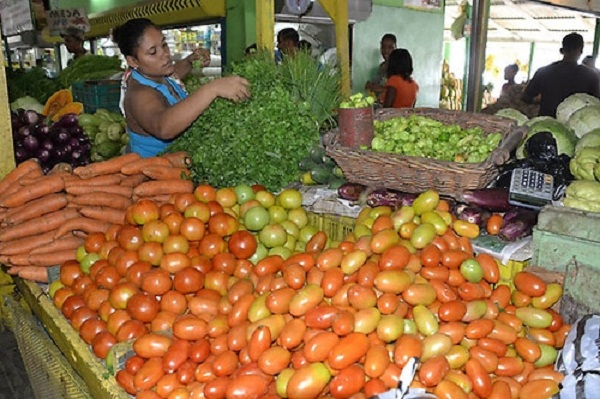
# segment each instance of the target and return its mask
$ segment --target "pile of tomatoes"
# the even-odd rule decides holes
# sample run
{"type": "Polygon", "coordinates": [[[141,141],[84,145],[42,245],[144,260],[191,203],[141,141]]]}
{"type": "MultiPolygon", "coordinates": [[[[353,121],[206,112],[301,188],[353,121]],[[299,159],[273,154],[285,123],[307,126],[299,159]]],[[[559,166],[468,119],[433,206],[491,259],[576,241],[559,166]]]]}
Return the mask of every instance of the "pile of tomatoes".
{"type": "Polygon", "coordinates": [[[301,209],[295,192],[275,197],[275,203],[254,200],[268,197],[259,186],[254,191],[212,188],[203,184],[192,194],[175,195],[167,205],[143,199],[129,207],[126,225],[113,225],[106,234],[89,234],[76,259],[61,265],[59,282],[50,285],[53,301],[98,357],[104,359],[116,343],[132,341],[133,354],[115,376],[121,387],[138,398],[198,399],[271,398],[365,398],[396,387],[402,368],[412,356],[419,358],[420,365],[412,386],[425,389],[441,398],[548,398],[558,392],[562,375],[553,370],[553,364],[570,328],[552,308],[563,292],[559,284],[547,284],[531,273],[521,272],[514,277],[514,290],[499,283],[499,264],[489,255],[473,253],[469,238],[477,234],[475,227],[457,221],[449,212],[448,204],[432,191],[422,193],[412,206],[393,211],[387,206],[364,210],[357,219],[355,230],[339,242],[330,241],[323,231],[305,229],[306,218],[296,217],[297,229],[285,228],[296,240],[287,252],[279,247],[259,253],[260,231],[246,228],[245,217],[252,208],[278,205],[287,211],[301,209]]]}

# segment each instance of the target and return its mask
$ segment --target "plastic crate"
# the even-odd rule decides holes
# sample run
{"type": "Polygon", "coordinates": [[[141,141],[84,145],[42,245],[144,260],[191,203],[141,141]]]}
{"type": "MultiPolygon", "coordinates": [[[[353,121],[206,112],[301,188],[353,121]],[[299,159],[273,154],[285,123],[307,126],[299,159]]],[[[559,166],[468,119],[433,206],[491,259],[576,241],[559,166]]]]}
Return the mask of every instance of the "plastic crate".
{"type": "Polygon", "coordinates": [[[310,224],[325,232],[330,241],[343,241],[347,234],[353,231],[355,219],[350,217],[327,214],[316,213],[308,211],[307,213],[309,224],[310,224]]]}
{"type": "Polygon", "coordinates": [[[92,81],[75,82],[72,86],[72,92],[74,100],[83,103],[85,113],[93,113],[100,109],[106,109],[113,112],[121,112],[119,107],[121,91],[121,82],[118,80],[90,80],[92,81]]]}

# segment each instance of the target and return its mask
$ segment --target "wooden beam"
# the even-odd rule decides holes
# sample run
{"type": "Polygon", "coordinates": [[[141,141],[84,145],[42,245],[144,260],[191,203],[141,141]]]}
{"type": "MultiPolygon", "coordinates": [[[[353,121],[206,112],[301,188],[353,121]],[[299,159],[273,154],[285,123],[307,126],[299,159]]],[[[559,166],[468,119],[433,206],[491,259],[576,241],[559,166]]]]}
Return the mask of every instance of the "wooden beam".
{"type": "Polygon", "coordinates": [[[348,31],[349,20],[348,22],[348,0],[319,0],[319,2],[335,24],[336,42],[336,53],[341,71],[341,95],[345,97],[349,96],[351,92],[350,79],[349,40],[348,31]]]}

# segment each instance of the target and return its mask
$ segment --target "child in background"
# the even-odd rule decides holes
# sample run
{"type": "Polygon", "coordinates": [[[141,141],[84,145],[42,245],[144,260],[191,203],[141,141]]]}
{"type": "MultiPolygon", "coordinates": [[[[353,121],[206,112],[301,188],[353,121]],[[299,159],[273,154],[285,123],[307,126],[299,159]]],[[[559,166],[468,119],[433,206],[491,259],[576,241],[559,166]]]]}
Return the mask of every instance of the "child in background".
{"type": "Polygon", "coordinates": [[[411,76],[413,71],[412,58],[407,49],[396,49],[390,54],[387,74],[388,78],[385,84],[383,93],[382,102],[384,108],[410,108],[414,107],[419,86],[411,76]]]}

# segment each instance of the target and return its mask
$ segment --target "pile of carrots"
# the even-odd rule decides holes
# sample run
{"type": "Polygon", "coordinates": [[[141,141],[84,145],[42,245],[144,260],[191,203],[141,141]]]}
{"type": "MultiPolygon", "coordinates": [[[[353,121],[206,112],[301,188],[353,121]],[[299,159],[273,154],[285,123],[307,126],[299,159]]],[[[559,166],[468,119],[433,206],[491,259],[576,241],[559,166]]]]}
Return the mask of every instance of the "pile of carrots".
{"type": "Polygon", "coordinates": [[[133,153],[72,169],[67,164],[59,164],[45,175],[36,159],[30,159],[20,164],[0,182],[0,263],[6,265],[9,273],[24,278],[39,281],[47,281],[47,267],[60,264],[68,259],[75,259],[77,250],[88,234],[107,231],[111,224],[123,224],[130,204],[142,198],[149,198],[158,203],[168,202],[170,195],[194,191],[193,183],[189,178],[191,161],[185,152],[176,152],[160,157],[142,158],[133,153]]]}

